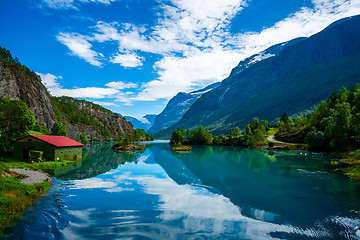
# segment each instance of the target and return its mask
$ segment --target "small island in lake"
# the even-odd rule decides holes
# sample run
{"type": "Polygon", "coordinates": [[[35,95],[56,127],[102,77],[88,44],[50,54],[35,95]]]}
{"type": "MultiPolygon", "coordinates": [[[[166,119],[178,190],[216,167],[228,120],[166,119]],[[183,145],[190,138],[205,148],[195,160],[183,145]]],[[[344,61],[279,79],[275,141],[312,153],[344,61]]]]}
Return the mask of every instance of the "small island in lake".
{"type": "Polygon", "coordinates": [[[174,146],[176,147],[171,147],[171,150],[174,151],[179,151],[186,152],[191,151],[192,147],[190,146],[174,146]]]}
{"type": "Polygon", "coordinates": [[[116,150],[123,150],[127,151],[132,150],[143,150],[145,149],[137,145],[128,143],[118,143],[114,145],[111,149],[116,150]]]}

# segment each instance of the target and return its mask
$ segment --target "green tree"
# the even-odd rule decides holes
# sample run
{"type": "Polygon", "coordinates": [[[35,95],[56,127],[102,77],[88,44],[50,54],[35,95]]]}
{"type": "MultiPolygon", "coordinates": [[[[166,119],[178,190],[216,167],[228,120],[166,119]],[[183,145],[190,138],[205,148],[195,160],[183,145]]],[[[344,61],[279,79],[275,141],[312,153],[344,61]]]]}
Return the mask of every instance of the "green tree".
{"type": "Polygon", "coordinates": [[[0,100],[0,134],[1,132],[0,141],[0,152],[13,152],[13,146],[11,142],[16,139],[24,136],[28,134],[28,131],[32,129],[35,123],[35,119],[32,111],[28,109],[26,105],[23,101],[19,100],[12,100],[4,98],[0,100]]]}
{"type": "Polygon", "coordinates": [[[51,130],[51,134],[53,135],[60,136],[66,136],[66,128],[61,122],[57,121],[58,122],[55,122],[51,130]]]}
{"type": "Polygon", "coordinates": [[[185,136],[185,132],[184,129],[180,128],[177,129],[177,130],[172,133],[170,141],[170,144],[173,144],[178,143],[183,144],[186,140],[185,136]]]}
{"type": "Polygon", "coordinates": [[[89,141],[88,142],[87,136],[85,132],[82,132],[81,134],[77,136],[77,140],[85,145],[87,145],[89,141]]]}

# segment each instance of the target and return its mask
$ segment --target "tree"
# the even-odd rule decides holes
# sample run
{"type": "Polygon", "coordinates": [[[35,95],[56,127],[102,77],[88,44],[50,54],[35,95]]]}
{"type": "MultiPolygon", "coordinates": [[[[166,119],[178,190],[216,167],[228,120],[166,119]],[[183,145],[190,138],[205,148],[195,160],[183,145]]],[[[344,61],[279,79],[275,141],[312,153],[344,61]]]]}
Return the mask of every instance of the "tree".
{"type": "Polygon", "coordinates": [[[177,129],[177,130],[172,133],[170,141],[170,144],[174,144],[178,143],[183,144],[186,140],[185,136],[185,132],[184,129],[180,128],[177,129]]]}
{"type": "Polygon", "coordinates": [[[241,136],[241,131],[239,127],[235,127],[233,131],[233,137],[237,137],[236,138],[241,136]]]}
{"type": "Polygon", "coordinates": [[[0,152],[13,152],[13,147],[11,141],[24,136],[28,134],[28,131],[32,129],[35,123],[34,113],[30,110],[29,110],[24,102],[20,100],[12,100],[6,98],[0,99],[0,134],[1,132],[0,141],[0,152]]]}
{"type": "Polygon", "coordinates": [[[61,122],[57,121],[58,122],[55,122],[51,130],[51,134],[53,135],[60,136],[66,136],[66,128],[61,122]]]}
{"type": "Polygon", "coordinates": [[[85,132],[82,132],[81,134],[77,136],[77,140],[85,145],[88,144],[89,140],[88,142],[87,136],[85,132]]]}

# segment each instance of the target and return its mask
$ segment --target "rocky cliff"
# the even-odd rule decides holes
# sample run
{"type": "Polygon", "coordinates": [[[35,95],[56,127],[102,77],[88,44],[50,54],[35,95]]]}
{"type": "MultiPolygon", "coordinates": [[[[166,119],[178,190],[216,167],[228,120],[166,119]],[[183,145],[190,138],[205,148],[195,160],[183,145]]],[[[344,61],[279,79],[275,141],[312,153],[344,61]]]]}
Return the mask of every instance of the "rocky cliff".
{"type": "Polygon", "coordinates": [[[134,132],[133,125],[124,118],[96,104],[83,100],[79,100],[68,97],[63,97],[59,98],[51,97],[47,90],[41,82],[41,78],[25,66],[20,64],[18,59],[12,57],[9,51],[0,46],[0,98],[5,98],[21,100],[25,102],[29,109],[33,112],[37,124],[45,127],[50,131],[55,121],[59,121],[66,125],[67,132],[67,136],[75,139],[80,133],[85,132],[88,138],[96,141],[113,140],[117,138],[134,132]]]}
{"type": "Polygon", "coordinates": [[[6,98],[20,100],[24,101],[28,107],[34,114],[36,119],[36,123],[50,129],[53,125],[55,121],[54,106],[46,89],[41,82],[40,77],[37,79],[30,78],[24,71],[15,67],[11,67],[6,60],[0,58],[0,98],[6,98]]]}

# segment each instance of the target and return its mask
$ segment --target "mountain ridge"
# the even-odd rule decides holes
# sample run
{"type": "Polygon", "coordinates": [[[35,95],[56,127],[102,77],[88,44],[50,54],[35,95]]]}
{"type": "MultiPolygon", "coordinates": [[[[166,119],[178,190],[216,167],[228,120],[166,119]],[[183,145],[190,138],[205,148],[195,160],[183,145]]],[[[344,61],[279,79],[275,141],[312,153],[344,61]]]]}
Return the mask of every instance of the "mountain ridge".
{"type": "Polygon", "coordinates": [[[170,99],[167,105],[163,111],[155,117],[154,123],[152,127],[147,131],[152,134],[162,130],[175,124],[180,120],[193,103],[205,93],[209,91],[218,87],[221,83],[213,83],[201,89],[187,93],[183,92],[179,92],[177,95],[170,99]]]}
{"type": "Polygon", "coordinates": [[[329,96],[333,92],[339,90],[342,86],[349,87],[354,85],[360,81],[360,15],[339,20],[333,23],[323,30],[316,34],[307,38],[300,38],[272,46],[264,51],[266,53],[272,50],[279,50],[279,52],[246,67],[255,56],[260,54],[256,54],[242,61],[233,69],[228,77],[224,79],[219,87],[201,96],[189,109],[178,123],[169,128],[157,133],[154,137],[161,138],[168,138],[173,130],[178,127],[187,128],[195,128],[202,125],[216,134],[224,133],[230,128],[237,126],[243,128],[254,117],[271,121],[286,112],[290,115],[300,112],[313,106],[329,96]]]}

